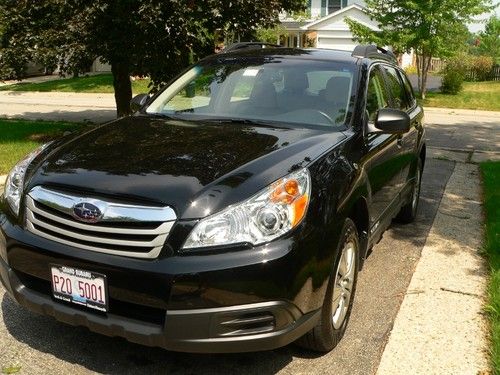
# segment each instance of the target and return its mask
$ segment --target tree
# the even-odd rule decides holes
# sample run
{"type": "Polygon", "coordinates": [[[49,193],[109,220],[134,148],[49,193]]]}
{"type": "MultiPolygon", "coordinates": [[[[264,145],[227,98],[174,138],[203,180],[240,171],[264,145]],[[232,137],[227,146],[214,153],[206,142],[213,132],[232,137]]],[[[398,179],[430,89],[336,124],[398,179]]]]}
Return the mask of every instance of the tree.
{"type": "Polygon", "coordinates": [[[288,36],[288,32],[283,25],[280,24],[270,28],[260,28],[255,31],[255,39],[259,41],[275,44],[279,42],[281,36],[288,36]]]}
{"type": "Polygon", "coordinates": [[[431,0],[427,1],[415,0],[366,0],[367,13],[378,23],[379,31],[374,31],[362,24],[353,20],[347,20],[351,31],[355,36],[357,40],[366,43],[376,43],[383,46],[391,46],[398,52],[408,52],[412,50],[417,54],[418,89],[423,99],[425,98],[427,77],[432,57],[446,58],[466,46],[467,32],[466,23],[471,21],[472,17],[492,9],[490,0],[431,0]]]}
{"type": "Polygon", "coordinates": [[[22,77],[27,62],[31,61],[50,66],[59,66],[62,73],[76,74],[84,71],[96,57],[111,65],[118,116],[130,114],[130,100],[132,96],[130,75],[149,75],[156,86],[168,81],[192,61],[214,52],[214,30],[224,29],[243,34],[260,26],[269,27],[277,23],[279,12],[301,10],[304,6],[304,0],[207,0],[201,1],[187,0],[0,0],[0,24],[4,26],[0,42],[0,76],[22,77]]]}
{"type": "MultiPolygon", "coordinates": [[[[261,27],[257,28],[253,34],[255,40],[275,44],[279,44],[280,37],[284,36],[285,37],[289,37],[289,32],[286,28],[281,22],[271,27],[261,27]]],[[[296,12],[288,12],[286,15],[286,19],[291,19],[297,22],[305,22],[311,19],[310,10],[309,9],[296,12]]]]}
{"type": "Polygon", "coordinates": [[[496,16],[489,17],[489,19],[485,27],[485,30],[479,34],[479,42],[478,49],[480,53],[484,55],[491,56],[493,60],[498,64],[500,63],[500,18],[496,16]]]}

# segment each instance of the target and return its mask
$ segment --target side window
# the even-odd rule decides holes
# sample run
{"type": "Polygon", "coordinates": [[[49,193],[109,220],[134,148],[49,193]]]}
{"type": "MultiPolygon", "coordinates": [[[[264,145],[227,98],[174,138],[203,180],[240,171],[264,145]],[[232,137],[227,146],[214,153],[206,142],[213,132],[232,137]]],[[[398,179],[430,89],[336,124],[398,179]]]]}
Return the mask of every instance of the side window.
{"type": "Polygon", "coordinates": [[[210,104],[211,97],[216,94],[217,83],[213,78],[213,71],[207,71],[197,77],[186,85],[171,98],[163,107],[162,111],[170,111],[175,113],[180,112],[185,112],[196,113],[205,108],[210,104]]]}
{"type": "Polygon", "coordinates": [[[370,74],[368,86],[367,96],[366,109],[369,115],[369,121],[374,121],[379,109],[389,107],[389,97],[384,81],[381,71],[378,67],[374,67],[370,74]]]}
{"type": "Polygon", "coordinates": [[[411,108],[415,105],[416,101],[413,90],[412,86],[406,74],[401,71],[399,71],[399,73],[403,81],[403,82],[406,92],[408,100],[408,108],[411,108]]]}
{"type": "Polygon", "coordinates": [[[403,110],[407,109],[408,105],[406,94],[403,84],[396,69],[388,66],[384,66],[384,70],[386,71],[387,75],[387,81],[394,103],[393,108],[403,110]]]}

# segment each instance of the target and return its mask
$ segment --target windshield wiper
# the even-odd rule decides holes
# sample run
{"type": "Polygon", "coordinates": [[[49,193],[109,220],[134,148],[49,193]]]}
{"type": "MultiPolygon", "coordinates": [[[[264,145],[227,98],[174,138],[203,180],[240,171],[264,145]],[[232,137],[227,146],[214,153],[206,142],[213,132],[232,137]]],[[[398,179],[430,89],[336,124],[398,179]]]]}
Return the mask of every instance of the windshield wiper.
{"type": "Polygon", "coordinates": [[[181,117],[170,114],[154,113],[140,113],[147,116],[151,116],[165,119],[169,120],[173,120],[188,121],[190,121],[185,118],[181,117]]]}
{"type": "Polygon", "coordinates": [[[228,123],[239,124],[260,126],[274,128],[287,128],[280,123],[273,121],[260,120],[256,119],[236,118],[227,118],[211,118],[203,119],[202,122],[217,123],[221,123],[219,124],[228,123]]]}

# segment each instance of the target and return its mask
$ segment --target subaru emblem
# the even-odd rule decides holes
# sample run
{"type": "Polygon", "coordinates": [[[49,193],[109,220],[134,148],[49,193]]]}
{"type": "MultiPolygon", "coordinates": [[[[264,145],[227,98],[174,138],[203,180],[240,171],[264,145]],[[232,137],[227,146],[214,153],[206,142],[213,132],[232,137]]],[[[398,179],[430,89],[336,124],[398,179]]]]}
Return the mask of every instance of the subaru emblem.
{"type": "Polygon", "coordinates": [[[74,218],[80,221],[88,223],[96,223],[102,218],[103,214],[99,208],[95,205],[91,203],[85,202],[84,202],[73,205],[73,214],[74,218]]]}

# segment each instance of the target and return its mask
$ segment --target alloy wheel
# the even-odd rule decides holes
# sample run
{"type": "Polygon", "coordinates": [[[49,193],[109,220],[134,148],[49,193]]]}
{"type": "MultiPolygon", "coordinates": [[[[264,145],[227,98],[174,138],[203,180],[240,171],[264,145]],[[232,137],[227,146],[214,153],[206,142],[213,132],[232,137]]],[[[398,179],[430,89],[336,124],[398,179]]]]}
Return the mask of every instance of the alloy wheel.
{"type": "Polygon", "coordinates": [[[344,245],[339,263],[337,269],[333,293],[332,306],[332,310],[333,314],[332,318],[332,322],[335,329],[340,329],[346,317],[349,307],[355,280],[356,258],[356,246],[354,242],[350,241],[344,245]]]}

